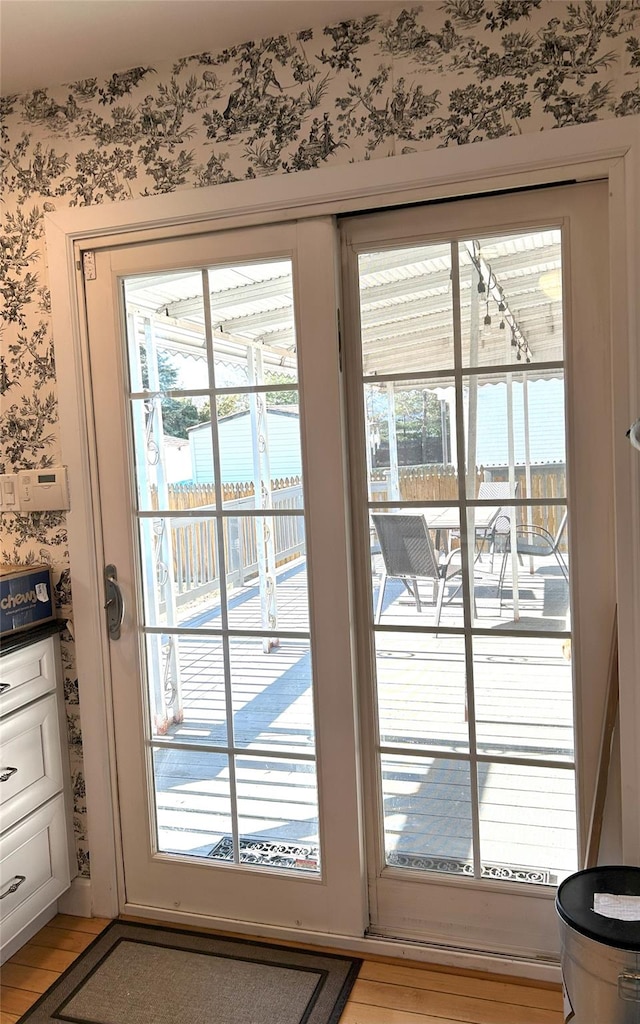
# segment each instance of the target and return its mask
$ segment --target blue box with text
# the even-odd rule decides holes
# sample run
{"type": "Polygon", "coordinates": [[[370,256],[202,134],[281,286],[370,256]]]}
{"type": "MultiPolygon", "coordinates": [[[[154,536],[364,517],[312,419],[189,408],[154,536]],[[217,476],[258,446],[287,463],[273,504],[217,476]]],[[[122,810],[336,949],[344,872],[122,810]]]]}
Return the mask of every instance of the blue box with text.
{"type": "Polygon", "coordinates": [[[43,565],[24,566],[2,565],[0,569],[0,635],[4,635],[54,619],[54,610],[50,571],[48,567],[43,565]]]}

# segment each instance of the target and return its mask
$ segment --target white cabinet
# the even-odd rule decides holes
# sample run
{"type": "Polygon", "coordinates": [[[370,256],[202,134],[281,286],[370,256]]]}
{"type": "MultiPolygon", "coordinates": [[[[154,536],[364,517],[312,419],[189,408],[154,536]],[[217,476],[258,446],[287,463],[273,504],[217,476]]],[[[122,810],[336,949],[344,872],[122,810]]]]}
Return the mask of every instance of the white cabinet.
{"type": "Polygon", "coordinates": [[[0,661],[0,963],[8,957],[56,912],[56,900],[70,887],[72,858],[70,821],[71,815],[62,683],[57,629],[56,625],[12,638],[10,646],[4,644],[0,661]]]}

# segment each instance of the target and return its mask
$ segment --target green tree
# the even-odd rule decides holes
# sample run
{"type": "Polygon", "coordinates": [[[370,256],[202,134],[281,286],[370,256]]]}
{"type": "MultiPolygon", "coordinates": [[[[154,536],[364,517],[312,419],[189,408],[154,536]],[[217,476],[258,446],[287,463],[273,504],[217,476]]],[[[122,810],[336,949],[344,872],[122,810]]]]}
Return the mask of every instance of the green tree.
{"type": "MultiPolygon", "coordinates": [[[[266,392],[266,402],[267,406],[280,405],[298,405],[299,401],[299,394],[296,386],[293,390],[266,392]]],[[[268,371],[265,375],[265,382],[273,384],[288,384],[295,383],[292,379],[290,374],[279,371],[268,371]]]]}
{"type": "MultiPolygon", "coordinates": [[[[162,397],[161,402],[164,435],[181,438],[187,438],[187,429],[195,424],[208,421],[210,414],[208,405],[199,409],[193,401],[186,397],[182,398],[162,397]]],[[[157,351],[157,362],[159,389],[163,392],[175,389],[178,382],[178,371],[171,361],[169,354],[161,349],[157,351]]],[[[145,389],[149,389],[149,379],[146,350],[142,345],[140,350],[141,360],[142,383],[145,389]]]]}

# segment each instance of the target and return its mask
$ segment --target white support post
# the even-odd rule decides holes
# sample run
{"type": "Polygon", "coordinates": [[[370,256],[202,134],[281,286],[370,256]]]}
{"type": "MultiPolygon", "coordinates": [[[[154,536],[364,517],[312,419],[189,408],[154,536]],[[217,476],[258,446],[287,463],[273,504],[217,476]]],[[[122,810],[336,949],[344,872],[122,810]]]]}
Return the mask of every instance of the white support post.
{"type": "MultiPolygon", "coordinates": [[[[273,517],[260,515],[256,520],[256,534],[261,612],[261,621],[263,628],[274,631],[277,627],[277,611],[275,549],[273,530],[273,517]]],[[[263,392],[251,392],[250,397],[250,411],[255,497],[255,505],[257,509],[272,510],[271,482],[266,414],[266,398],[263,392]]],[[[262,351],[248,346],[247,353],[249,384],[258,385],[264,383],[262,351]]],[[[263,641],[263,649],[266,654],[278,644],[277,638],[265,637],[263,641]]]]}
{"type": "MultiPolygon", "coordinates": [[[[478,379],[476,375],[470,375],[468,391],[467,440],[466,493],[467,499],[476,497],[477,426],[478,406],[478,379]]],[[[473,263],[471,278],[469,347],[469,366],[475,368],[478,364],[480,321],[480,295],[479,291],[480,277],[477,267],[473,263]]],[[[467,535],[469,547],[469,566],[473,567],[475,559],[475,511],[473,506],[467,508],[467,523],[460,523],[461,536],[467,535]]]]}
{"type": "MultiPolygon", "coordinates": [[[[506,376],[507,399],[508,462],[509,483],[511,494],[515,494],[515,454],[514,431],[513,400],[513,375],[509,372],[506,376]]],[[[512,593],[514,622],[520,620],[517,539],[516,510],[514,506],[513,513],[510,517],[510,535],[512,578],[512,593]]]]}
{"type": "MultiPolygon", "coordinates": [[[[154,443],[157,451],[157,459],[153,463],[147,454],[147,462],[153,468],[151,475],[155,477],[159,508],[169,509],[169,496],[165,470],[164,435],[161,400],[159,396],[160,386],[157,355],[158,351],[153,325],[150,319],[144,318],[144,331],[149,389],[157,394],[152,401],[147,447],[154,443]]],[[[181,669],[177,643],[174,636],[169,635],[167,658],[163,678],[161,669],[153,684],[157,692],[155,699],[161,701],[158,707],[164,707],[165,722],[158,718],[156,725],[161,731],[172,722],[181,722],[183,718],[181,691],[181,669]],[[171,681],[171,698],[167,698],[167,681],[171,681]]],[[[176,588],[170,532],[171,528],[170,520],[164,519],[157,541],[158,558],[154,560],[152,578],[157,565],[161,571],[161,583],[157,578],[151,580],[154,593],[161,592],[164,599],[166,622],[169,627],[177,626],[176,588]]]]}
{"type": "MultiPolygon", "coordinates": [[[[523,406],[524,428],[525,464],[525,478],[527,499],[532,500],[532,478],[531,473],[530,440],[529,405],[528,386],[528,375],[525,371],[523,374],[523,406]]],[[[527,505],[526,514],[526,524],[530,526],[532,522],[531,513],[531,507],[527,505]]],[[[529,569],[532,575],[534,571],[534,567],[533,556],[529,556],[529,569]]]]}
{"type": "Polygon", "coordinates": [[[399,500],[401,496],[400,491],[396,423],[395,391],[393,382],[388,382],[386,386],[387,402],[387,416],[389,440],[389,458],[390,462],[389,471],[389,492],[388,496],[390,500],[399,500]]]}

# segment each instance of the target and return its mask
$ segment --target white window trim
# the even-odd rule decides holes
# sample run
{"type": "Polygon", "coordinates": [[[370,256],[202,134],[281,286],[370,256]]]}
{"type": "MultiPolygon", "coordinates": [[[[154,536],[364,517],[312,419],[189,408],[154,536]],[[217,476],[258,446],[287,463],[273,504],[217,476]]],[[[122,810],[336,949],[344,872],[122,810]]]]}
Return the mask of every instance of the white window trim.
{"type": "MultiPolygon", "coordinates": [[[[623,858],[626,863],[640,863],[640,691],[640,631],[634,628],[640,620],[640,458],[624,436],[640,412],[640,117],[630,117],[476,144],[230,184],[100,206],[68,209],[45,216],[58,387],[63,460],[70,470],[72,506],[67,518],[72,576],[77,665],[80,684],[85,780],[87,797],[93,914],[110,917],[118,914],[124,892],[118,844],[116,790],[112,756],[113,746],[108,687],[108,648],[96,602],[82,595],[102,593],[102,567],[95,558],[101,542],[95,490],[95,457],[87,421],[87,373],[81,277],[77,260],[82,249],[318,215],[334,214],[553,183],[605,178],[609,184],[611,313],[613,348],[613,410],[619,645],[621,780],[623,858]]],[[[544,968],[504,962],[492,967],[482,958],[399,944],[361,939],[359,949],[494,969],[532,977],[552,977],[544,968]]],[[[344,938],[344,945],[354,949],[353,940],[344,938]]],[[[341,944],[340,937],[332,936],[333,945],[341,944]]]]}

